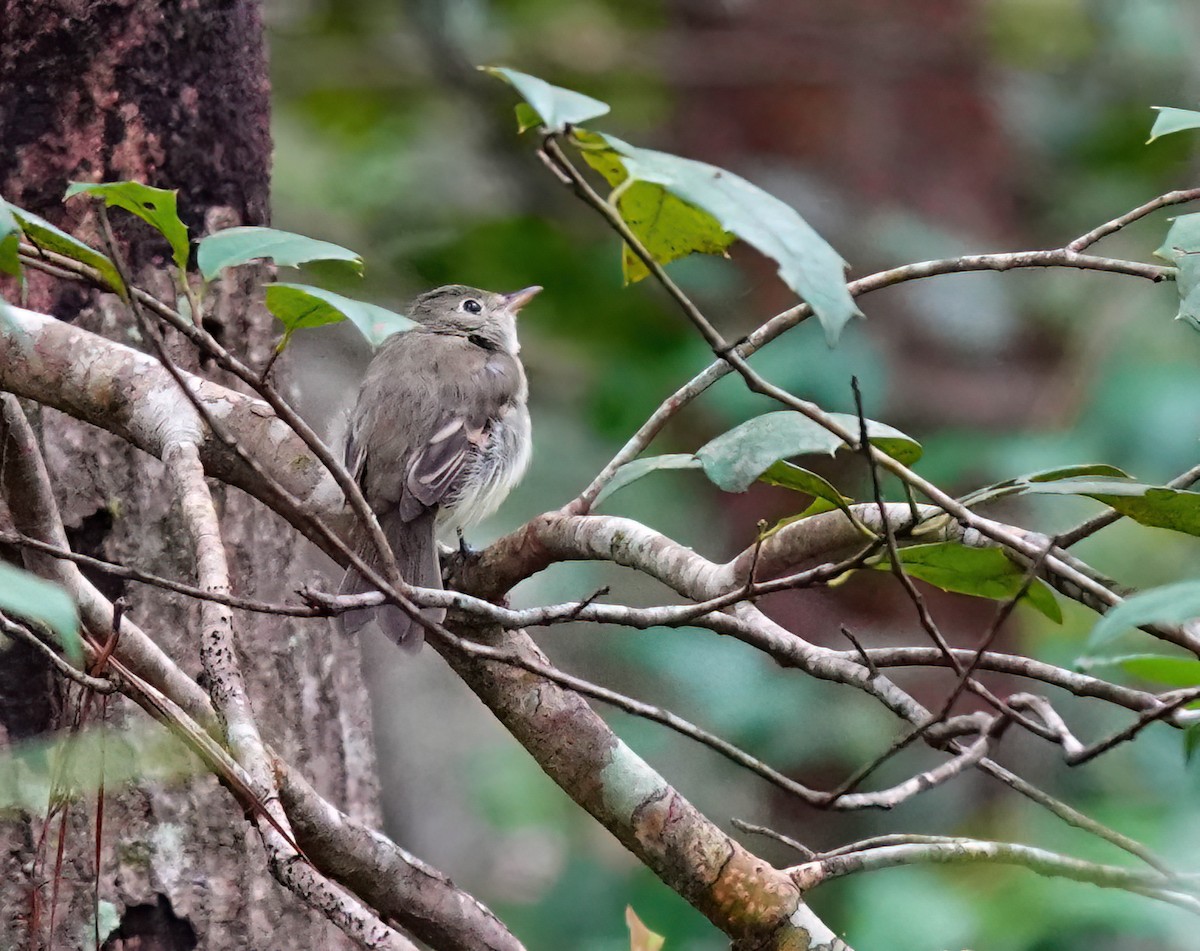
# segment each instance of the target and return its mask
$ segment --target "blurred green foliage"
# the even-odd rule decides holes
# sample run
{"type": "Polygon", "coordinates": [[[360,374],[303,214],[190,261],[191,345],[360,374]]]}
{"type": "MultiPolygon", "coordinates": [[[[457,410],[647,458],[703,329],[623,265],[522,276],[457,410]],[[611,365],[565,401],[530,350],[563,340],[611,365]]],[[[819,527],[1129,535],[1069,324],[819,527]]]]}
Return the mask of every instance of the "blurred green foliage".
{"type": "MultiPolygon", "coordinates": [[[[514,126],[511,92],[473,71],[474,63],[504,63],[612,103],[611,129],[634,143],[683,151],[670,140],[686,23],[706,22],[702,4],[593,0],[414,0],[401,4],[370,0],[269,2],[275,107],[274,225],[361,250],[367,262],[365,284],[328,286],[400,311],[415,292],[453,280],[504,290],[540,283],[547,289],[521,321],[535,419],[535,466],[500,517],[509,525],[572,497],[665,396],[710,361],[705,345],[649,283],[623,288],[618,242],[542,168],[514,126]]],[[[937,413],[912,398],[911,364],[871,298],[831,352],[815,324],[802,326],[752,360],[767,377],[830,410],[851,411],[849,374],[864,380],[870,416],[910,432],[927,450],[919,471],[956,492],[1056,465],[1104,461],[1156,483],[1196,464],[1200,422],[1200,337],[1173,318],[1176,291],[1110,275],[1028,272],[926,281],[892,292],[908,304],[921,335],[969,367],[1010,369],[979,378],[999,402],[1029,385],[1025,363],[1053,364],[1028,414],[974,425],[951,412],[959,395],[946,393],[937,413]]],[[[1145,145],[1155,105],[1192,106],[1200,23],[1191,0],[989,0],[978,5],[980,49],[988,64],[988,97],[1011,149],[1020,232],[1011,246],[1056,246],[1157,194],[1194,183],[1196,139],[1187,132],[1145,145]]],[[[483,741],[462,755],[410,761],[411,770],[445,770],[473,815],[460,843],[421,837],[423,803],[388,810],[395,834],[493,905],[531,948],[627,949],[626,904],[675,951],[724,948],[723,939],[568,802],[514,743],[483,741]]],[[[890,741],[897,725],[863,698],[780,671],[736,645],[699,631],[586,630],[542,639],[555,661],[692,718],[808,782],[831,785],[890,741]]],[[[1001,867],[894,870],[830,883],[812,897],[818,912],[860,949],[978,948],[993,951],[1178,950],[1194,946],[1184,915],[1140,898],[1001,867]]],[[[648,724],[613,714],[613,726],[712,818],[767,821],[819,848],[886,831],[963,833],[1009,839],[1113,861],[1119,857],[1025,802],[975,779],[937,790],[884,815],[828,816],[801,810],[724,761],[648,724]]],[[[1190,868],[1200,840],[1195,765],[1184,766],[1179,734],[1162,728],[1078,771],[1068,772],[1044,746],[1015,740],[1008,754],[1045,787],[1190,868]]],[[[607,508],[642,519],[716,559],[749,544],[757,518],[786,515],[783,489],[725,498],[689,473],[662,473],[623,490],[607,508]]],[[[898,205],[838,223],[868,261],[890,266],[995,244],[898,205]]],[[[1121,523],[1082,545],[1079,553],[1126,584],[1151,585],[1194,574],[1196,540],[1121,523]]],[[[853,604],[852,626],[867,642],[923,642],[906,604],[873,610],[890,579],[855,579],[837,593],[804,595],[790,616],[805,634],[838,644],[835,621],[853,604]]],[[[692,452],[713,436],[773,407],[729,377],[673,424],[651,451],[692,452]]],[[[688,259],[670,267],[677,280],[717,313],[741,313],[766,278],[739,252],[731,262],[688,259]]],[[[1020,645],[1041,658],[1068,665],[1080,654],[1095,617],[1067,603],[1063,628],[1020,611],[1020,645]]],[[[517,599],[581,596],[624,573],[588,565],[550,573],[520,588],[517,599]]],[[[1015,502],[1003,516],[1046,530],[1064,529],[1099,507],[1089,501],[1052,498],[1015,502]]],[[[1102,253],[1148,261],[1168,228],[1162,213],[1107,240],[1102,253]]],[[[1088,738],[1126,722],[1107,711],[1070,706],[1069,720],[1088,738]]],[[[820,470],[848,495],[865,492],[858,469],[820,470]]],[[[919,754],[880,773],[881,785],[933,762],[919,754]]],[[[758,839],[749,845],[780,864],[796,859],[758,839]]],[[[952,622],[977,637],[987,615],[952,622]]],[[[959,611],[962,598],[933,598],[934,610],[959,611]]],[[[1121,648],[1148,650],[1147,640],[1131,634],[1121,648]]],[[[803,75],[806,49],[798,40],[793,68],[803,75]]],[[[384,798],[404,800],[403,781],[384,798]]]]}

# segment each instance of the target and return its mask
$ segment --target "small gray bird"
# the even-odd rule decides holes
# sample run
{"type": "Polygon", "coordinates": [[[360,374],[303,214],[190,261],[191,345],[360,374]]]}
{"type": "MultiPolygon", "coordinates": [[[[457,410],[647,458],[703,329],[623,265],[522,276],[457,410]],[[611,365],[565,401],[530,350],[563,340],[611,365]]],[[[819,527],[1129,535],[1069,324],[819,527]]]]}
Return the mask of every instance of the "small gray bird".
{"type": "MultiPolygon", "coordinates": [[[[423,587],[442,587],[436,534],[461,531],[493,513],[527,469],[532,449],[526,378],[518,354],[516,313],[542,289],[536,285],[506,295],[463,286],[450,284],[418,296],[408,314],[418,325],[384,340],[369,366],[349,426],[344,460],[378,518],[406,582],[423,587]]],[[[389,637],[412,650],[421,645],[424,628],[394,605],[346,612],[342,621],[345,631],[356,632],[374,619],[389,637]]],[[[357,572],[348,569],[340,589],[343,595],[375,589],[357,572]]],[[[423,615],[440,623],[445,610],[426,608],[423,615]]],[[[364,555],[378,565],[371,545],[361,545],[364,555]]]]}

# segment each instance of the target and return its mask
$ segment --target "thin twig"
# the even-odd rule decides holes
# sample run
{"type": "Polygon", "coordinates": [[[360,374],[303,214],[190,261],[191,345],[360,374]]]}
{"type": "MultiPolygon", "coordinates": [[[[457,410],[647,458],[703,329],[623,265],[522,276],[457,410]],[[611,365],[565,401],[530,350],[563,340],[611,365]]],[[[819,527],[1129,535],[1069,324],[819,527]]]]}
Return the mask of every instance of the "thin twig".
{"type": "Polygon", "coordinates": [[[799,852],[807,858],[812,859],[817,857],[817,853],[796,840],[766,826],[750,823],[735,817],[730,820],[732,825],[742,831],[752,834],[762,835],[771,838],[792,849],[799,852]]]}

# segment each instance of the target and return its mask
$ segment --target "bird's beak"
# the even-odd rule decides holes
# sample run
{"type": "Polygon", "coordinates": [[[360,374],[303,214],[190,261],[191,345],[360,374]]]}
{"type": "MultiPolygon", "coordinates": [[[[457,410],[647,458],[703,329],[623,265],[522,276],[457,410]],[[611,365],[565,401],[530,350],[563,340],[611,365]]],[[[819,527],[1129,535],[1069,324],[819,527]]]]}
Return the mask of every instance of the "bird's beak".
{"type": "Polygon", "coordinates": [[[505,310],[511,314],[516,315],[522,308],[527,303],[542,290],[542,287],[534,285],[511,293],[503,295],[505,300],[505,310]]]}

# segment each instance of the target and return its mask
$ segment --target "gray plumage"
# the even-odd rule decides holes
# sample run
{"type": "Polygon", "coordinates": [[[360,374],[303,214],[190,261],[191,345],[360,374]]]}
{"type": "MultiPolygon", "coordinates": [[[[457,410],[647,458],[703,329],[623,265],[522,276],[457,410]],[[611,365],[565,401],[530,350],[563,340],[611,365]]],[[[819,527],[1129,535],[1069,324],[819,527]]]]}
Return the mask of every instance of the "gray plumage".
{"type": "MultiPolygon", "coordinates": [[[[408,315],[419,325],[384,341],[367,370],[349,426],[345,461],[381,524],[405,581],[418,587],[442,587],[436,540],[437,533],[467,528],[493,512],[526,471],[531,445],[526,379],[519,357],[515,313],[541,289],[535,286],[510,294],[499,294],[453,284],[427,293],[416,299],[408,315]]],[[[374,619],[391,639],[414,649],[421,644],[423,628],[393,605],[347,612],[341,622],[353,634],[374,619]]],[[[343,595],[375,589],[356,571],[348,570],[340,588],[343,595]]],[[[379,563],[371,545],[360,543],[360,551],[374,567],[379,563]]],[[[444,610],[428,608],[421,613],[440,623],[444,610]]]]}

